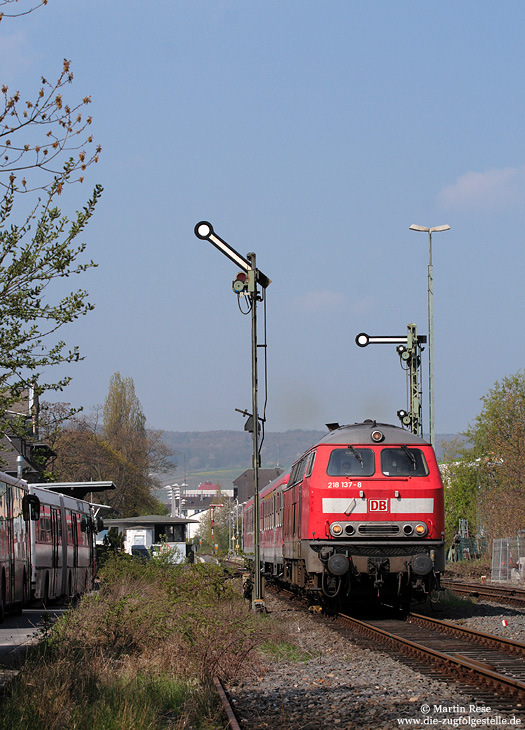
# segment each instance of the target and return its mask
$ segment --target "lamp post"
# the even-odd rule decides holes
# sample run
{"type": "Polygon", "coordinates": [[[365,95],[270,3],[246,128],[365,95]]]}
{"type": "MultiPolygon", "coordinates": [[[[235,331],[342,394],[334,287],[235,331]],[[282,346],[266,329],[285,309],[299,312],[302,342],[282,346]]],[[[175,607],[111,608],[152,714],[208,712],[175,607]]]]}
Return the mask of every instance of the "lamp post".
{"type": "Polygon", "coordinates": [[[163,488],[168,491],[168,495],[170,499],[171,507],[171,517],[180,516],[181,498],[181,489],[180,485],[176,483],[177,484],[167,485],[163,488]],[[176,500],[178,500],[178,509],[177,511],[176,500]]]}
{"type": "Polygon", "coordinates": [[[252,604],[253,609],[258,611],[264,609],[262,578],[260,568],[260,535],[259,512],[259,485],[260,449],[259,442],[260,428],[258,411],[257,324],[257,303],[259,299],[258,286],[265,290],[271,282],[256,266],[256,254],[252,252],[247,254],[247,259],[240,254],[216,234],[211,224],[206,221],[200,221],[194,228],[195,235],[202,240],[206,240],[213,245],[241,269],[241,273],[237,275],[233,282],[233,290],[239,295],[244,295],[248,297],[250,304],[252,325],[251,329],[252,377],[252,392],[253,452],[254,494],[254,586],[252,604]]]}
{"type": "Polygon", "coordinates": [[[434,343],[433,320],[433,276],[432,253],[432,233],[450,230],[450,225],[443,225],[430,228],[412,224],[409,229],[415,231],[428,233],[429,239],[428,289],[428,331],[429,353],[429,382],[428,386],[429,394],[429,420],[430,442],[434,447],[435,443],[434,412],[434,343]]]}

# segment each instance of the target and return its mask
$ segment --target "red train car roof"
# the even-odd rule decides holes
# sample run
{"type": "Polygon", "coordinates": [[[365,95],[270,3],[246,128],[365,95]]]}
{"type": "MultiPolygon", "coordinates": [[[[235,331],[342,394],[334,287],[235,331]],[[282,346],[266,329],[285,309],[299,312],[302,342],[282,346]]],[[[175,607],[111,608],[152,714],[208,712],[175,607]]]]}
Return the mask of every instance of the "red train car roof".
{"type": "MultiPolygon", "coordinates": [[[[279,476],[259,491],[259,496],[262,500],[266,494],[277,491],[279,487],[284,487],[288,483],[290,472],[285,472],[279,476]]],[[[253,503],[253,496],[244,504],[248,505],[253,503]]]]}
{"type": "Polygon", "coordinates": [[[392,444],[419,444],[428,445],[427,441],[419,436],[398,426],[380,423],[372,420],[365,420],[364,422],[341,426],[332,427],[332,430],[322,438],[314,445],[323,444],[369,444],[373,443],[392,444]],[[376,431],[380,431],[383,437],[379,440],[373,440],[372,433],[376,431]]]}

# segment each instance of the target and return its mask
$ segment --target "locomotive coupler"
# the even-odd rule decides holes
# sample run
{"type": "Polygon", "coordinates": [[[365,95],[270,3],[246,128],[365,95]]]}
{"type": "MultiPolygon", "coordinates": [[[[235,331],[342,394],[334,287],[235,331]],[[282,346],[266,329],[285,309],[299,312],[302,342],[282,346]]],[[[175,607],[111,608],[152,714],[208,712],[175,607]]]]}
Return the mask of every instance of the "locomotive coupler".
{"type": "Polygon", "coordinates": [[[434,580],[434,590],[441,591],[445,591],[445,589],[441,584],[440,579],[442,574],[438,571],[432,571],[433,576],[434,580]]]}
{"type": "Polygon", "coordinates": [[[382,558],[368,557],[368,573],[371,575],[375,575],[388,574],[390,571],[390,562],[388,558],[382,558]]]}
{"type": "Polygon", "coordinates": [[[399,571],[398,574],[398,581],[397,594],[398,598],[401,595],[403,587],[402,585],[403,581],[403,577],[407,575],[407,572],[403,571],[399,571]]]}
{"type": "Polygon", "coordinates": [[[383,575],[390,573],[390,562],[388,558],[372,558],[368,558],[368,572],[371,577],[374,577],[374,588],[378,589],[378,595],[384,583],[383,575]]]}

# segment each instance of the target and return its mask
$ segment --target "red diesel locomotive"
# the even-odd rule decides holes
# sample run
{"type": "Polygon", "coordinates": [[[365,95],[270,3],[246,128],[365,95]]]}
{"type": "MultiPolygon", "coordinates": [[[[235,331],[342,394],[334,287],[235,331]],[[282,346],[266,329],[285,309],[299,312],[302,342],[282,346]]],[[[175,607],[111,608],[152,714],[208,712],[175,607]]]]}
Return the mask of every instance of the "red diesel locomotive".
{"type": "MultiPolygon", "coordinates": [[[[424,599],[432,589],[439,589],[439,579],[445,563],[444,538],[444,502],[442,481],[432,446],[422,438],[399,427],[369,420],[353,425],[341,426],[334,424],[328,434],[306,452],[293,466],[289,475],[283,475],[263,489],[259,494],[260,540],[260,568],[267,580],[286,585],[324,600],[355,601],[375,599],[407,608],[413,597],[424,599]]],[[[253,555],[253,497],[244,507],[244,536],[245,553],[253,555]]]]}

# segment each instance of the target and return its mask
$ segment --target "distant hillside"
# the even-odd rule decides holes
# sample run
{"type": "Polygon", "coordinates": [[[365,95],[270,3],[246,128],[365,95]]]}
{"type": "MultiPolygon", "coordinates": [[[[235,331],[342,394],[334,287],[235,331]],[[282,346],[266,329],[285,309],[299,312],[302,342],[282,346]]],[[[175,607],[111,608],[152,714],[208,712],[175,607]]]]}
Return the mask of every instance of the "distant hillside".
{"type": "MultiPolygon", "coordinates": [[[[177,464],[179,473],[185,466],[187,473],[206,472],[221,470],[243,470],[251,467],[252,451],[252,434],[242,431],[175,432],[167,431],[163,434],[164,443],[174,452],[174,460],[177,464]]],[[[285,468],[289,466],[307,449],[324,435],[326,431],[293,430],[281,433],[273,432],[266,433],[261,453],[263,467],[281,466],[285,468]]],[[[437,458],[442,459],[442,442],[450,441],[456,438],[455,434],[437,435],[437,458]]]]}
{"type": "MultiPolygon", "coordinates": [[[[174,459],[180,470],[185,465],[188,473],[224,469],[238,469],[243,470],[251,467],[252,455],[252,434],[242,431],[177,432],[165,431],[162,439],[174,453],[174,459]]],[[[261,452],[262,466],[269,467],[279,465],[286,467],[290,465],[308,448],[327,432],[315,431],[294,430],[281,433],[266,433],[261,452]]]]}

